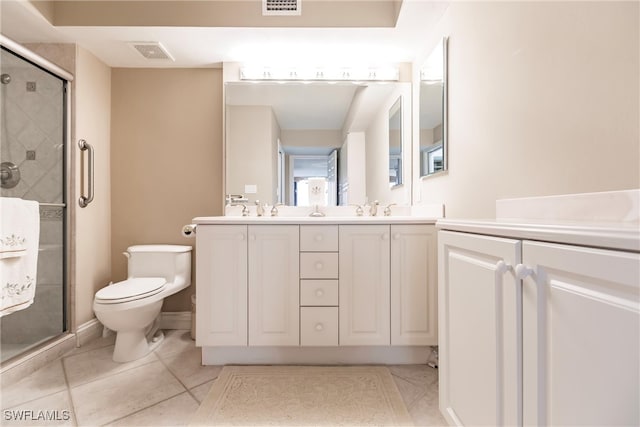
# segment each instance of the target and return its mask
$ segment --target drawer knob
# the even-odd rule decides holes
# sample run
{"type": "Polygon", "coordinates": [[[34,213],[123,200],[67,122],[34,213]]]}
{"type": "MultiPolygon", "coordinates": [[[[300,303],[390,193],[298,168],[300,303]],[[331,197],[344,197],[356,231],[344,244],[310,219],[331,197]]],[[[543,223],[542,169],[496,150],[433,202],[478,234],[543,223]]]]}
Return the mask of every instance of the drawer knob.
{"type": "Polygon", "coordinates": [[[316,262],[315,266],[316,270],[322,270],[323,268],[323,263],[321,262],[316,262]]]}
{"type": "Polygon", "coordinates": [[[252,233],[249,237],[250,240],[254,241],[256,240],[256,236],[253,234],[252,233]]]}
{"type": "Polygon", "coordinates": [[[237,239],[240,240],[244,240],[245,237],[244,234],[238,234],[237,239]]]}
{"type": "Polygon", "coordinates": [[[382,240],[388,240],[389,236],[387,233],[383,233],[381,237],[382,240]]]}
{"type": "Polygon", "coordinates": [[[322,289],[318,289],[315,291],[315,295],[318,297],[322,297],[324,295],[324,291],[322,289]]]}
{"type": "Polygon", "coordinates": [[[323,235],[321,234],[317,234],[315,237],[315,241],[320,242],[323,240],[323,235]]]}
{"type": "Polygon", "coordinates": [[[324,329],[324,325],[321,323],[317,323],[315,326],[315,330],[318,331],[323,331],[324,329]]]}
{"type": "Polygon", "coordinates": [[[395,233],[393,236],[394,239],[396,240],[400,239],[400,235],[399,233],[395,233]]]}

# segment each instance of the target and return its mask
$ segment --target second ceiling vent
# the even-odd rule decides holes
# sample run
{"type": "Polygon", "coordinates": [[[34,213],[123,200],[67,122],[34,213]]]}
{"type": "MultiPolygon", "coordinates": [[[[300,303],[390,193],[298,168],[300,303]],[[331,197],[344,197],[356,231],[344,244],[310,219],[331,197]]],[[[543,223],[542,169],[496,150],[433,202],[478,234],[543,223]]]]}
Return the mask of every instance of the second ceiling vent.
{"type": "Polygon", "coordinates": [[[301,0],[262,0],[262,12],[263,16],[273,16],[296,15],[301,15],[301,0]]]}

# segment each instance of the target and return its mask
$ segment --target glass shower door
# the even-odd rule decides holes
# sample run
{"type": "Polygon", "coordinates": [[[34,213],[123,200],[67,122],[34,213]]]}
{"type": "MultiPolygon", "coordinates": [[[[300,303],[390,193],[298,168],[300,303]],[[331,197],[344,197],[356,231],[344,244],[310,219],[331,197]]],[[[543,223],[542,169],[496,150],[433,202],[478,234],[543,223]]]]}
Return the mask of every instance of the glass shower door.
{"type": "MultiPolygon", "coordinates": [[[[28,308],[0,317],[0,360],[4,362],[66,331],[65,304],[66,298],[65,245],[66,204],[65,183],[65,150],[66,114],[65,95],[67,82],[18,56],[3,47],[1,52],[0,147],[0,160],[4,170],[12,170],[11,179],[4,172],[0,192],[0,197],[12,197],[38,201],[40,205],[40,234],[36,288],[34,302],[28,308]]],[[[5,287],[6,283],[0,282],[0,286],[5,287]]]]}

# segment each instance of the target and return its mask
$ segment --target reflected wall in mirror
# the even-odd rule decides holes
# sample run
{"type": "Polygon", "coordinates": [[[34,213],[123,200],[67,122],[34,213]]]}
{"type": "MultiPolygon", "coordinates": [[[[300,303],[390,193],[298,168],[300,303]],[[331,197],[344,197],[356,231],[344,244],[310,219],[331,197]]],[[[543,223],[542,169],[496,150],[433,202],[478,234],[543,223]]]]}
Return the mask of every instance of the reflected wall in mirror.
{"type": "MultiPolygon", "coordinates": [[[[226,82],[225,87],[225,194],[243,194],[252,203],[257,200],[270,204],[278,202],[293,206],[364,204],[368,201],[378,200],[383,203],[410,204],[410,188],[389,189],[389,110],[399,98],[401,103],[410,102],[411,83],[297,82],[226,82]],[[311,194],[319,188],[324,192],[322,198],[311,194]]],[[[410,153],[406,150],[399,152],[400,165],[410,161],[410,153]]],[[[410,134],[407,123],[400,120],[404,135],[410,134]]],[[[401,170],[398,174],[400,182],[410,182],[401,170]]],[[[402,105],[406,112],[410,105],[402,105]]]]}
{"type": "Polygon", "coordinates": [[[389,138],[389,184],[391,188],[402,184],[402,159],[403,143],[402,120],[402,97],[399,97],[389,111],[389,122],[388,126],[389,138]]]}
{"type": "Polygon", "coordinates": [[[420,70],[420,140],[419,146],[420,170],[420,177],[427,176],[446,170],[448,166],[447,151],[447,38],[445,37],[441,42],[431,53],[420,70]]]}

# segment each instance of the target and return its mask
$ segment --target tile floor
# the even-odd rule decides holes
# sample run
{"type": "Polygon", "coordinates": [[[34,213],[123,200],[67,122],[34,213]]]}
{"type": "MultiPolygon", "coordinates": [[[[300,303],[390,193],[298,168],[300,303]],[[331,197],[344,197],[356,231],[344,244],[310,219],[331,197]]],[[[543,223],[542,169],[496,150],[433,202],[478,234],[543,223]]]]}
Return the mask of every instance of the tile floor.
{"type": "MultiPolygon", "coordinates": [[[[221,366],[201,366],[200,351],[190,338],[189,331],[174,330],[166,332],[165,340],[158,349],[146,357],[136,361],[123,364],[114,363],[111,359],[114,337],[100,338],[80,348],[76,349],[18,382],[1,390],[1,404],[3,412],[0,425],[18,425],[41,426],[57,425],[84,426],[110,425],[117,426],[179,426],[187,424],[220,372],[221,366]],[[20,410],[33,411],[32,419],[41,411],[47,411],[55,420],[29,420],[20,422],[11,418],[16,414],[25,414],[20,410]]],[[[438,375],[436,370],[424,365],[396,365],[389,368],[416,426],[434,426],[447,425],[438,410],[438,375]]]]}

